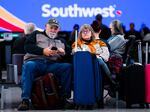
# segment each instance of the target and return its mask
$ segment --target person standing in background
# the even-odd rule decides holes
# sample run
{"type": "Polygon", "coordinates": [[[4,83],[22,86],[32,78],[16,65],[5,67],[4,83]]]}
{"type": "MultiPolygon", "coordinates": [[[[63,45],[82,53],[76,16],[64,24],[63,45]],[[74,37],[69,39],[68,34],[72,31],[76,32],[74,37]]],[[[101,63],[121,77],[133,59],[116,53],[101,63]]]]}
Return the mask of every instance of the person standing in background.
{"type": "Polygon", "coordinates": [[[32,32],[36,30],[36,25],[33,23],[27,23],[24,28],[24,36],[22,37],[17,38],[14,42],[13,45],[13,54],[25,54],[26,53],[24,49],[24,44],[26,40],[26,38],[28,38],[32,32]]]}
{"type": "Polygon", "coordinates": [[[109,28],[104,24],[103,25],[102,19],[103,21],[103,18],[101,14],[97,14],[95,18],[96,22],[97,21],[101,28],[101,33],[99,34],[99,38],[105,41],[111,36],[111,32],[109,28]]]}
{"type": "Polygon", "coordinates": [[[135,29],[135,25],[132,21],[129,26],[130,28],[125,34],[125,38],[128,39],[129,39],[131,35],[136,37],[134,38],[137,40],[142,40],[140,33],[141,32],[136,31],[135,29]]]}

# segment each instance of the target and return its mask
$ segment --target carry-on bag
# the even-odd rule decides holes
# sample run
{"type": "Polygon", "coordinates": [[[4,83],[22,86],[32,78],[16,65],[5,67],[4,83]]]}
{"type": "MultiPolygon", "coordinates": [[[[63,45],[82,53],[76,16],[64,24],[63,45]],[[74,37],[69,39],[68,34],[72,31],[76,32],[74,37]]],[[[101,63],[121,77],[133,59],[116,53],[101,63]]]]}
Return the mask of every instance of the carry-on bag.
{"type": "Polygon", "coordinates": [[[96,57],[92,56],[88,51],[79,51],[81,52],[76,52],[74,55],[74,103],[77,105],[94,105],[98,99],[100,100],[103,91],[102,90],[102,78],[98,61],[97,61],[96,57]]]}
{"type": "Polygon", "coordinates": [[[127,107],[131,107],[132,104],[144,104],[145,102],[145,77],[144,73],[145,75],[144,66],[142,64],[142,54],[141,47],[141,43],[139,40],[138,45],[138,58],[139,62],[138,63],[130,64],[127,66],[123,68],[122,72],[122,76],[121,80],[122,78],[121,82],[120,80],[122,88],[124,88],[122,93],[124,95],[123,97],[126,102],[127,106],[127,107]]]}
{"type": "Polygon", "coordinates": [[[59,108],[59,107],[61,104],[61,99],[59,93],[59,86],[56,79],[55,78],[52,73],[49,73],[43,76],[39,77],[34,81],[32,89],[31,100],[32,104],[35,109],[55,109],[59,108]]]}

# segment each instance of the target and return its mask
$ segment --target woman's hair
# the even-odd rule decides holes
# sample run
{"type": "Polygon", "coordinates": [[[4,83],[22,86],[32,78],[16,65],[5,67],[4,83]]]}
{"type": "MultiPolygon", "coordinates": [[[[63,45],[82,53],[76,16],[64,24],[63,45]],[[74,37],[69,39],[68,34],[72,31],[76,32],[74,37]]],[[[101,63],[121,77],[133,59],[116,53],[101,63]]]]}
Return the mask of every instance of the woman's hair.
{"type": "Polygon", "coordinates": [[[111,33],[113,35],[118,35],[119,34],[123,35],[124,34],[123,31],[122,23],[118,20],[114,20],[110,23],[111,33]]]}
{"type": "Polygon", "coordinates": [[[91,25],[87,24],[85,24],[81,26],[79,33],[79,39],[83,38],[82,37],[82,35],[81,34],[84,29],[89,29],[91,32],[91,36],[92,34],[91,38],[92,40],[95,39],[93,27],[92,29],[91,25]]]}
{"type": "Polygon", "coordinates": [[[100,25],[98,21],[94,20],[91,25],[91,26],[93,29],[95,33],[99,33],[101,29],[100,25]]]}

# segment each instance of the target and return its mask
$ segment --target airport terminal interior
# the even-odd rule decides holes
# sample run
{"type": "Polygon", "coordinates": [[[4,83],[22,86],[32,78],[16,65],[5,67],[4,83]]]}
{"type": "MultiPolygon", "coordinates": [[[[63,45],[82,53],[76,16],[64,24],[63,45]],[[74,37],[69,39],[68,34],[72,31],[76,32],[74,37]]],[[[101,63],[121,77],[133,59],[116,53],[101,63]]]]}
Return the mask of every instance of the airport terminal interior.
{"type": "MultiPolygon", "coordinates": [[[[15,69],[13,63],[13,51],[12,47],[15,40],[23,35],[23,33],[21,32],[7,33],[9,32],[1,32],[0,35],[0,57],[1,75],[0,85],[1,85],[0,91],[1,91],[0,107],[2,111],[17,111],[17,108],[19,104],[21,101],[21,93],[20,76],[18,76],[18,74],[14,69],[15,69]],[[14,38],[11,40],[4,40],[4,35],[10,35],[14,38]],[[16,72],[17,74],[17,76],[16,77],[16,72]]],[[[126,102],[117,98],[118,97],[112,97],[108,94],[108,90],[104,90],[104,96],[103,94],[104,104],[104,108],[100,109],[99,109],[96,107],[90,110],[85,109],[81,109],[81,111],[91,111],[114,112],[121,112],[132,111],[146,112],[150,109],[145,109],[147,108],[142,109],[139,104],[133,104],[131,109],[127,108],[126,107],[126,102]]],[[[66,37],[70,35],[70,32],[60,32],[60,35],[66,37]]],[[[73,102],[73,91],[70,99],[68,100],[71,102],[73,102]]],[[[66,111],[74,111],[77,109],[66,109],[66,111]]],[[[60,109],[56,111],[64,111],[64,109],[60,109]]],[[[31,111],[35,111],[33,108],[29,110],[31,111]]],[[[43,110],[37,110],[40,111],[45,111],[43,110]]],[[[55,111],[54,109],[53,111],[55,111]]],[[[117,92],[116,93],[117,95],[117,92]]]]}
{"type": "Polygon", "coordinates": [[[0,112],[10,112],[22,110],[42,112],[47,111],[84,111],[117,112],[149,112],[150,96],[150,29],[149,0],[83,0],[37,0],[20,0],[13,1],[9,0],[1,0],[0,11],[0,112]],[[39,63],[44,66],[39,67],[39,63]],[[58,70],[55,65],[59,66],[58,70]],[[32,87],[27,88],[30,84],[32,87]],[[44,78],[48,76],[51,78],[44,78]],[[37,66],[34,68],[34,64],[37,66]]]}

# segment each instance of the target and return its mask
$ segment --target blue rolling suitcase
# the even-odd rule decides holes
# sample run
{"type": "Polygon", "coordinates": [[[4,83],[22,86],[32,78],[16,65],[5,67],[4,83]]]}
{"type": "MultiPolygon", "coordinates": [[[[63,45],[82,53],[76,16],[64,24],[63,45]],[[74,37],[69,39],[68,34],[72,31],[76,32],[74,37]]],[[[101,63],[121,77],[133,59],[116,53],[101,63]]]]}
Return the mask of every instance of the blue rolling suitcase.
{"type": "Polygon", "coordinates": [[[102,98],[103,93],[102,86],[102,78],[98,61],[97,62],[96,56],[91,55],[88,51],[79,51],[74,54],[73,63],[74,61],[74,103],[78,106],[86,106],[91,105],[91,106],[95,104],[97,100],[101,100],[102,98]]]}

